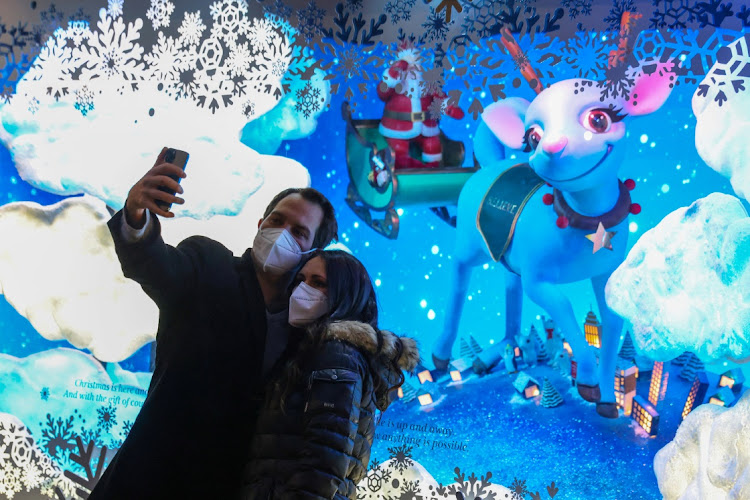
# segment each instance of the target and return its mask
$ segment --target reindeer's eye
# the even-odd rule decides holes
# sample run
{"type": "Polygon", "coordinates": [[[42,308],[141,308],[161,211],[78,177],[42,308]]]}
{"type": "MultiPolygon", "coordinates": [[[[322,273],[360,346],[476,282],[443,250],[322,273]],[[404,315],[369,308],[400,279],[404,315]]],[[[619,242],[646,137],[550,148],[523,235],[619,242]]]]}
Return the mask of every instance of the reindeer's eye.
{"type": "Polygon", "coordinates": [[[598,134],[602,134],[609,131],[609,129],[612,125],[612,117],[605,110],[599,109],[593,109],[587,113],[583,121],[583,126],[592,131],[598,134]]]}
{"type": "Polygon", "coordinates": [[[524,143],[526,146],[523,152],[530,152],[536,150],[537,147],[543,136],[543,130],[539,127],[533,124],[526,132],[524,138],[524,143]]]}

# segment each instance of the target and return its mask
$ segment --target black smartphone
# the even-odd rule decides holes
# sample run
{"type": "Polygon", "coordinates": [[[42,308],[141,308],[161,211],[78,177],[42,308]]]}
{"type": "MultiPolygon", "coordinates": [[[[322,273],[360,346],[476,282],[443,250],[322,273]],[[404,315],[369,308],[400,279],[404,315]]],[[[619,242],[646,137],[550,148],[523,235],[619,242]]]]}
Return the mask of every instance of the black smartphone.
{"type": "MultiPolygon", "coordinates": [[[[172,148],[168,148],[164,157],[164,162],[173,164],[179,167],[183,170],[185,170],[189,157],[188,153],[184,151],[172,148]]],[[[162,209],[168,211],[171,209],[171,203],[167,203],[157,199],[156,204],[162,209]]],[[[164,192],[165,192],[175,196],[176,192],[164,186],[158,188],[164,192]]],[[[170,177],[180,184],[181,177],[169,175],[170,177]]]]}

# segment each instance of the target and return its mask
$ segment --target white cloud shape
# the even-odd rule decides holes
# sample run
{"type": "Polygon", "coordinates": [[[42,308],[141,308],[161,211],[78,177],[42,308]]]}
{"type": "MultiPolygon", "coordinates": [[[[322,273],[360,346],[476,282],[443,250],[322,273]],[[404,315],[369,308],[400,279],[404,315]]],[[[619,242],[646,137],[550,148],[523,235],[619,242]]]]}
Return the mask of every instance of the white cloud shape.
{"type": "Polygon", "coordinates": [[[654,467],[660,491],[665,500],[738,500],[750,497],[750,396],[747,392],[733,408],[726,408],[711,404],[701,405],[687,416],[678,429],[674,439],[657,453],[654,460],[654,467]]]}
{"type": "MultiPolygon", "coordinates": [[[[118,209],[123,206],[130,187],[152,167],[161,148],[165,146],[186,150],[190,155],[183,187],[192,203],[174,207],[177,217],[207,218],[215,214],[234,215],[241,210],[245,202],[263,183],[263,156],[239,142],[239,132],[243,124],[225,114],[214,117],[187,101],[177,101],[158,91],[153,83],[143,82],[140,92],[120,94],[110,92],[96,97],[96,107],[84,119],[71,102],[62,101],[45,105],[33,114],[26,108],[25,101],[18,96],[0,109],[0,139],[5,143],[12,155],[21,178],[39,189],[62,195],[89,194],[118,209]]],[[[35,82],[21,82],[18,91],[41,92],[35,82]]]]}
{"type": "Polygon", "coordinates": [[[747,69],[750,64],[750,34],[733,42],[719,51],[716,62],[699,86],[692,99],[692,108],[696,118],[695,141],[696,149],[704,161],[714,170],[728,178],[737,195],[750,201],[750,143],[747,139],[750,135],[750,91],[735,91],[734,86],[739,85],[746,89],[750,86],[750,77],[747,73],[747,69]]]}
{"type": "Polygon", "coordinates": [[[11,305],[32,324],[36,331],[49,340],[67,340],[79,349],[88,349],[99,359],[110,362],[123,360],[147,343],[154,340],[158,321],[158,309],[137,283],[123,276],[106,223],[109,217],[105,207],[91,198],[70,198],[47,207],[28,202],[14,203],[0,207],[0,291],[11,305]]]}
{"type": "Polygon", "coordinates": [[[633,324],[634,338],[641,352],[656,360],[670,360],[685,351],[693,351],[707,364],[721,360],[750,357],[750,269],[746,266],[750,255],[750,220],[739,199],[725,194],[715,193],[668,214],[655,228],[648,231],[636,242],[623,263],[611,276],[606,287],[606,300],[610,307],[633,324]]]}
{"type": "MultiPolygon", "coordinates": [[[[100,360],[111,362],[124,360],[145,344],[154,340],[158,324],[158,309],[137,283],[124,277],[106,223],[110,217],[103,202],[89,196],[66,199],[48,207],[29,202],[12,203],[0,207],[0,291],[19,314],[23,315],[42,336],[50,340],[67,340],[76,347],[89,350],[100,360]]],[[[162,234],[165,242],[174,246],[189,236],[203,235],[221,242],[236,255],[241,255],[251,245],[266,206],[277,193],[286,188],[309,186],[310,179],[307,170],[295,161],[281,157],[263,156],[272,175],[268,176],[269,181],[245,203],[237,216],[216,215],[208,220],[177,218],[162,221],[162,234]]]]}

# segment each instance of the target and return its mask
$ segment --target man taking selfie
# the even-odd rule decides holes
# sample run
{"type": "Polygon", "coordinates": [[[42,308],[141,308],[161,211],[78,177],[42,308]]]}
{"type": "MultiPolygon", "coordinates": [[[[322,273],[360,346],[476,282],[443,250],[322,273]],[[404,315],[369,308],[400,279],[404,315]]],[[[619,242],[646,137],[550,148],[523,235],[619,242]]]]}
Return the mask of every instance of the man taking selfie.
{"type": "Polygon", "coordinates": [[[167,149],[163,149],[153,168],[131,188],[124,209],[116,213],[108,223],[124,275],[138,282],[160,309],[155,368],[146,400],[125,441],[92,493],[90,500],[172,498],[195,499],[229,499],[238,497],[245,457],[263,391],[264,381],[286,346],[288,289],[305,252],[325,247],[336,238],[337,228],[333,207],[321,193],[310,188],[284,190],[271,201],[259,223],[253,247],[239,257],[216,241],[200,236],[189,237],[175,247],[166,244],[161,236],[159,217],[172,219],[171,203],[184,204],[183,190],[175,178],[187,177],[182,168],[164,161],[167,149]]]}

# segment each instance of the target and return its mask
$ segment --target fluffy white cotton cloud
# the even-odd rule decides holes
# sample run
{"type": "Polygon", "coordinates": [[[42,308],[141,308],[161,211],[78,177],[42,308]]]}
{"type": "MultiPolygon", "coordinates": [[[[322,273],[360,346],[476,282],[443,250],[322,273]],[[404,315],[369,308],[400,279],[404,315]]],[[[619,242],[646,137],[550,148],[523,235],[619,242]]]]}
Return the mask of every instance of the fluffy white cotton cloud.
{"type": "Polygon", "coordinates": [[[102,361],[119,361],[128,357],[145,344],[154,340],[158,321],[158,309],[137,284],[123,276],[106,223],[109,217],[105,207],[91,199],[70,198],[48,207],[28,202],[14,203],[0,207],[0,291],[11,305],[32,324],[36,331],[49,340],[65,339],[77,348],[88,349],[102,361]]]}
{"type": "Polygon", "coordinates": [[[724,194],[715,193],[669,214],[654,228],[644,234],[634,245],[623,264],[613,273],[606,287],[606,299],[611,309],[632,322],[635,340],[641,352],[655,359],[670,360],[685,351],[694,351],[705,363],[749,357],[750,352],[750,270],[747,265],[750,254],[750,219],[738,198],[724,194]]]}
{"type": "MultiPolygon", "coordinates": [[[[45,104],[32,115],[25,102],[19,95],[0,109],[0,137],[11,153],[20,176],[38,189],[62,195],[90,194],[116,209],[122,207],[131,186],[152,167],[161,148],[167,146],[188,151],[190,155],[183,187],[191,199],[191,204],[174,208],[177,217],[207,218],[215,214],[234,215],[241,210],[245,202],[264,182],[263,156],[238,141],[238,134],[244,122],[230,119],[227,115],[215,117],[187,101],[177,101],[158,91],[153,83],[145,82],[137,93],[103,93],[95,98],[95,107],[84,118],[71,101],[62,100],[45,104]]],[[[35,82],[20,82],[19,92],[37,93],[42,91],[35,82]]]]}
{"type": "MultiPolygon", "coordinates": [[[[27,201],[0,206],[0,291],[11,305],[44,337],[51,340],[65,339],[78,348],[87,348],[102,361],[121,361],[155,338],[158,322],[158,309],[137,284],[123,276],[106,223],[110,216],[104,203],[90,196],[69,198],[47,208],[27,201]]],[[[207,221],[183,217],[163,221],[163,239],[174,246],[189,236],[203,235],[221,242],[237,255],[241,255],[251,245],[265,207],[278,192],[288,187],[307,187],[310,181],[308,171],[296,162],[279,157],[263,156],[267,162],[268,180],[242,207],[237,216],[216,215],[207,221]]],[[[186,193],[186,205],[193,203],[186,193]]]]}
{"type": "Polygon", "coordinates": [[[705,162],[713,169],[729,179],[734,190],[741,197],[750,200],[750,143],[747,139],[750,134],[750,91],[745,90],[737,92],[733,88],[747,89],[750,85],[750,77],[748,73],[750,66],[750,35],[746,35],[721,49],[717,55],[717,61],[697,89],[692,99],[692,107],[696,118],[695,141],[696,149],[705,162]]]}
{"type": "Polygon", "coordinates": [[[750,396],[747,392],[733,408],[725,408],[710,404],[701,405],[687,416],[678,429],[674,439],[657,453],[654,460],[654,467],[660,491],[665,500],[688,500],[692,499],[723,500],[738,500],[750,497],[750,396]]]}

